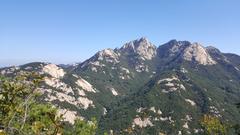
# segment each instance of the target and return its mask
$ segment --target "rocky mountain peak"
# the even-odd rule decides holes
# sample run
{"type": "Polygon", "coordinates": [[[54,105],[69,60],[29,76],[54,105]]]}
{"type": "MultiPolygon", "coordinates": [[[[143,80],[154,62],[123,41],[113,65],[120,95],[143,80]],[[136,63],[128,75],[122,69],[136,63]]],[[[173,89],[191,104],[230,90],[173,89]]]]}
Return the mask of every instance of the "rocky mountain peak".
{"type": "Polygon", "coordinates": [[[206,50],[209,52],[216,53],[220,53],[222,52],[218,49],[212,46],[208,46],[207,48],[206,46],[206,50]]]}
{"type": "Polygon", "coordinates": [[[118,56],[118,54],[114,52],[115,51],[109,48],[108,49],[104,49],[104,50],[98,52],[98,55],[102,57],[106,57],[117,58],[118,56]]]}
{"type": "Polygon", "coordinates": [[[187,41],[182,41],[172,40],[168,43],[170,47],[169,50],[170,48],[170,53],[174,54],[180,51],[185,48],[185,47],[190,45],[191,43],[187,41]]]}
{"type": "Polygon", "coordinates": [[[121,52],[135,53],[139,55],[141,58],[145,60],[145,59],[150,60],[156,55],[156,46],[155,46],[150,42],[149,42],[147,38],[143,37],[141,38],[127,43],[122,47],[120,49],[121,52]]]}
{"type": "Polygon", "coordinates": [[[192,43],[192,44],[185,48],[184,52],[183,53],[183,58],[188,61],[195,61],[199,63],[199,64],[206,65],[212,65],[216,64],[216,60],[215,62],[213,59],[207,51],[207,49],[200,44],[198,43],[192,43]]]}
{"type": "Polygon", "coordinates": [[[171,40],[168,42],[158,47],[158,55],[162,57],[169,57],[176,56],[181,53],[182,53],[185,48],[191,44],[190,42],[186,41],[178,41],[174,39],[172,40],[171,40]]]}
{"type": "Polygon", "coordinates": [[[62,78],[65,74],[64,70],[56,65],[54,64],[49,64],[43,67],[43,72],[48,74],[52,76],[53,77],[58,78],[62,78]]]}
{"type": "Polygon", "coordinates": [[[109,62],[113,62],[116,63],[114,62],[118,63],[118,61],[120,54],[109,48],[107,49],[103,49],[105,50],[99,51],[96,55],[98,60],[104,60],[104,59],[109,62]]]}

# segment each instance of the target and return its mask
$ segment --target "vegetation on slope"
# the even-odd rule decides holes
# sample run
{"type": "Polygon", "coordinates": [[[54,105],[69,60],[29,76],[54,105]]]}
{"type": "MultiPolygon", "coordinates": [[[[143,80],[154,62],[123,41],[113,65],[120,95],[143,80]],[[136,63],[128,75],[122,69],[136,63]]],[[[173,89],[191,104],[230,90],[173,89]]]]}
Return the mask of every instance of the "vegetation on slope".
{"type": "Polygon", "coordinates": [[[13,78],[7,78],[1,77],[0,82],[0,135],[29,135],[33,134],[38,135],[54,135],[65,134],[88,135],[94,135],[97,127],[96,121],[91,122],[87,122],[79,119],[78,118],[73,126],[74,127],[71,131],[64,127],[66,127],[62,121],[62,116],[58,114],[57,109],[50,104],[39,101],[38,98],[40,94],[38,91],[38,85],[42,82],[42,77],[35,73],[22,73],[13,78]]]}

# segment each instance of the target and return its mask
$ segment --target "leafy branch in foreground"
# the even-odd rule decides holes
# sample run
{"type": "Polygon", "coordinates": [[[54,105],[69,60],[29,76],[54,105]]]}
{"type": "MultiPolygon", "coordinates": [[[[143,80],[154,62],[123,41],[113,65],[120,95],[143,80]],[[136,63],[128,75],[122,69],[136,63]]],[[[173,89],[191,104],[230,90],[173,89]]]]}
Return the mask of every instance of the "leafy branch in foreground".
{"type": "Polygon", "coordinates": [[[73,134],[76,135],[95,135],[96,133],[97,127],[97,123],[96,119],[92,119],[92,120],[88,122],[80,119],[76,119],[72,129],[70,129],[72,130],[64,134],[73,135],[73,134]]]}
{"type": "Polygon", "coordinates": [[[65,127],[67,129],[64,129],[62,115],[58,114],[57,109],[50,104],[39,102],[37,99],[40,95],[38,87],[44,78],[40,74],[34,73],[25,72],[20,74],[13,78],[8,78],[0,76],[0,135],[33,135],[31,134],[40,135],[55,135],[66,134],[73,135],[71,134],[78,135],[92,135],[96,134],[97,124],[96,118],[88,122],[80,119],[75,120],[75,124],[73,125],[73,129],[70,130],[65,127]]]}
{"type": "Polygon", "coordinates": [[[35,73],[22,73],[13,78],[7,78],[1,77],[0,82],[0,127],[1,129],[0,134],[12,134],[16,135],[21,134],[21,135],[30,134],[34,134],[38,135],[43,134],[50,134],[55,135],[62,132],[62,128],[61,117],[57,115],[57,109],[52,106],[53,105],[41,103],[36,100],[39,95],[38,91],[38,87],[41,82],[43,78],[39,75],[35,73]]]}

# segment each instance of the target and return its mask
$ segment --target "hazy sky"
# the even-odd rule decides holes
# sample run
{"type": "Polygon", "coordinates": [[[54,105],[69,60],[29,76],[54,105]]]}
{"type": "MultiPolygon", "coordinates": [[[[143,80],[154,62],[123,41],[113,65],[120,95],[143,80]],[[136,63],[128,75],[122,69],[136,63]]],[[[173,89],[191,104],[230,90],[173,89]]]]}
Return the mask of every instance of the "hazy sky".
{"type": "Polygon", "coordinates": [[[205,46],[212,45],[224,52],[231,52],[240,54],[239,42],[240,38],[240,0],[0,0],[0,66],[16,64],[21,64],[32,61],[45,61],[57,63],[67,63],[83,61],[91,56],[98,51],[107,48],[113,48],[122,46],[125,42],[139,38],[143,36],[146,37],[157,46],[162,44],[172,39],[183,40],[188,40],[194,42],[200,42],[205,46]]]}

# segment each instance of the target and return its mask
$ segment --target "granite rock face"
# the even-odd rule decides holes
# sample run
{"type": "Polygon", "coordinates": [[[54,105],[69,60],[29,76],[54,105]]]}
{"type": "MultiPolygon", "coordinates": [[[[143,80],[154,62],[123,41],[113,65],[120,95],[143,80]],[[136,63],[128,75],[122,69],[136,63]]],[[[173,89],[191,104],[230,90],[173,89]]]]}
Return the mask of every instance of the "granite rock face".
{"type": "Polygon", "coordinates": [[[217,62],[213,60],[213,59],[208,53],[204,47],[198,43],[194,43],[192,44],[184,50],[183,58],[188,61],[195,61],[199,63],[199,64],[206,65],[215,65],[216,63],[217,62]]]}
{"type": "Polygon", "coordinates": [[[147,59],[145,60],[150,60],[154,57],[155,57],[157,52],[156,51],[156,46],[155,46],[145,38],[140,38],[142,39],[132,41],[128,43],[126,43],[121,49],[120,47],[120,51],[125,52],[134,53],[140,56],[140,58],[144,60],[147,59]]]}

